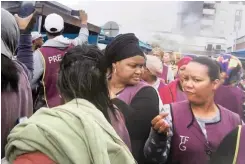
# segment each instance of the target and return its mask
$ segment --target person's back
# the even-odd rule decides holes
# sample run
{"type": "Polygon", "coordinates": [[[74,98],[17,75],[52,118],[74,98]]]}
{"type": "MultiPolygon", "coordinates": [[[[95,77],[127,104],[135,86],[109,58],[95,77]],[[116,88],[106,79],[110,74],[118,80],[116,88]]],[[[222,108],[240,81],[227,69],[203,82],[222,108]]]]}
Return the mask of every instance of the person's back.
{"type": "Polygon", "coordinates": [[[227,86],[222,85],[216,90],[215,97],[215,102],[220,105],[240,115],[241,119],[242,118],[244,122],[245,120],[245,119],[243,111],[243,104],[245,100],[245,95],[243,91],[238,87],[229,85],[227,86]]]}
{"type": "Polygon", "coordinates": [[[30,80],[33,68],[33,61],[31,39],[30,31],[33,24],[34,19],[33,14],[25,18],[21,18],[16,15],[14,16],[10,13],[4,9],[1,9],[1,35],[2,33],[1,42],[1,128],[1,156],[4,157],[5,153],[4,149],[6,145],[7,141],[7,137],[14,126],[25,118],[31,116],[33,110],[30,80]]]}
{"type": "Polygon", "coordinates": [[[29,116],[31,116],[32,112],[32,99],[30,83],[26,74],[22,66],[15,62],[15,64],[18,70],[19,81],[18,84],[18,92],[10,91],[5,91],[1,92],[1,127],[2,125],[1,132],[1,149],[3,153],[4,151],[4,146],[6,145],[7,141],[7,137],[10,132],[14,126],[18,123],[18,119],[22,117],[29,116]]]}
{"type": "Polygon", "coordinates": [[[28,154],[30,155],[25,156],[25,161],[37,153],[41,152],[40,156],[46,161],[45,156],[47,156],[56,163],[77,164],[81,163],[82,160],[84,164],[96,163],[94,164],[105,164],[109,163],[116,164],[122,164],[126,163],[133,164],[134,160],[130,152],[125,143],[120,138],[101,112],[92,104],[88,100],[77,98],[63,105],[52,108],[49,111],[48,108],[44,108],[40,109],[28,120],[16,127],[9,137],[10,140],[6,147],[6,157],[10,163],[15,159],[24,158],[13,152],[21,150],[23,155],[28,154]]]}
{"type": "Polygon", "coordinates": [[[53,107],[64,103],[62,99],[58,93],[58,91],[56,87],[57,79],[57,75],[59,68],[59,64],[61,60],[65,53],[71,46],[63,49],[59,49],[54,47],[43,47],[38,50],[42,55],[45,66],[43,76],[41,81],[43,86],[45,99],[47,107],[53,107]]]}
{"type": "Polygon", "coordinates": [[[217,90],[215,94],[215,102],[220,105],[240,115],[244,122],[245,120],[243,105],[245,101],[245,93],[236,85],[240,82],[241,78],[242,70],[242,65],[239,59],[236,57],[229,54],[222,54],[224,55],[220,55],[217,59],[217,63],[219,64],[221,73],[220,75],[221,81],[220,86],[217,90]]]}
{"type": "MultiPolygon", "coordinates": [[[[84,45],[75,47],[69,50],[61,61],[58,76],[58,81],[57,85],[61,95],[64,99],[66,103],[52,108],[41,108],[29,119],[18,125],[12,130],[8,138],[8,143],[6,147],[6,159],[11,163],[24,163],[28,161],[33,164],[42,163],[55,163],[78,164],[82,163],[87,164],[109,164],[123,164],[125,163],[134,164],[135,162],[127,146],[117,134],[117,128],[113,128],[115,121],[111,119],[110,113],[117,116],[116,109],[113,107],[109,97],[106,79],[106,69],[101,68],[99,59],[103,55],[96,47],[84,45]]],[[[125,134],[121,128],[120,134],[125,134]]]]}
{"type": "Polygon", "coordinates": [[[85,12],[81,12],[80,19],[82,19],[81,24],[81,28],[78,37],[72,40],[64,37],[62,35],[64,28],[64,21],[61,16],[54,13],[47,16],[45,20],[44,27],[47,33],[48,40],[43,44],[41,48],[37,49],[34,53],[34,76],[32,80],[32,85],[33,93],[35,96],[34,107],[35,111],[41,107],[45,106],[51,108],[59,105],[64,104],[64,100],[62,99],[56,86],[57,80],[57,75],[59,68],[59,64],[65,53],[71,48],[77,45],[81,45],[87,42],[88,38],[87,19],[87,15],[85,12]]]}

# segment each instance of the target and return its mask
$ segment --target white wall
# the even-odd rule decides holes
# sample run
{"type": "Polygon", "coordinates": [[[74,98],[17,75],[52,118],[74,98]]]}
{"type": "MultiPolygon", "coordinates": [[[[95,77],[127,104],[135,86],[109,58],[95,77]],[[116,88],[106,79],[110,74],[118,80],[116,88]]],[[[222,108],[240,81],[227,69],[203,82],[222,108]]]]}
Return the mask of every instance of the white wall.
{"type": "Polygon", "coordinates": [[[237,4],[230,4],[230,3],[226,1],[222,1],[221,3],[216,3],[216,9],[214,25],[214,35],[227,38],[228,39],[229,39],[233,36],[234,37],[233,33],[234,29],[235,15],[236,10],[243,10],[242,21],[242,25],[241,29],[238,33],[238,37],[245,35],[245,5],[237,4]]]}
{"type": "Polygon", "coordinates": [[[226,42],[226,48],[231,47],[236,36],[236,33],[234,32],[235,14],[236,10],[243,10],[242,15],[242,23],[241,28],[238,32],[237,34],[237,38],[241,37],[245,35],[245,5],[239,4],[231,4],[227,1],[221,1],[221,3],[216,3],[216,10],[214,23],[213,28],[213,34],[214,36],[225,37],[227,41],[226,42]]]}

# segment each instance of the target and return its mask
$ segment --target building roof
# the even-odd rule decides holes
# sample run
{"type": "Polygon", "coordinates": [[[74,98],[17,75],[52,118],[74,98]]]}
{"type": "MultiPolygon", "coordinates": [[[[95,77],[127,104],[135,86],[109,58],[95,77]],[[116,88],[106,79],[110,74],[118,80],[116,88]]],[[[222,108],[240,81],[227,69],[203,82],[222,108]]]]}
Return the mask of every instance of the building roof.
{"type": "MultiPolygon", "coordinates": [[[[80,27],[80,23],[81,25],[79,18],[71,15],[71,11],[72,9],[68,7],[57,2],[51,1],[36,1],[36,9],[39,15],[40,14],[46,16],[52,13],[56,13],[62,16],[65,22],[69,24],[71,24],[75,26],[80,27]]],[[[2,1],[1,4],[3,8],[14,14],[14,13],[18,13],[21,3],[21,1],[2,1]]],[[[100,33],[101,29],[101,28],[95,25],[88,23],[88,30],[96,33],[100,33]]]]}

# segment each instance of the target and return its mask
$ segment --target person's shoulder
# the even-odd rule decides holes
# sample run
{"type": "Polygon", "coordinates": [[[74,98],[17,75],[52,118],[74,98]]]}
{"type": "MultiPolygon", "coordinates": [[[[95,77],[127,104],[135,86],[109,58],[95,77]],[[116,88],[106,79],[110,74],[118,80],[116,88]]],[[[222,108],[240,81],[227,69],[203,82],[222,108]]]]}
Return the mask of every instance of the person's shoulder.
{"type": "Polygon", "coordinates": [[[220,110],[224,113],[229,116],[230,119],[238,124],[241,124],[242,121],[240,117],[237,113],[235,113],[220,105],[219,106],[220,110]]]}
{"type": "Polygon", "coordinates": [[[19,75],[22,76],[23,76],[23,78],[27,81],[28,81],[28,77],[30,77],[30,73],[28,69],[25,64],[17,60],[13,60],[19,72],[19,75]]]}
{"type": "MultiPolygon", "coordinates": [[[[159,106],[159,99],[157,91],[151,86],[146,86],[142,88],[136,93],[131,102],[131,104],[137,102],[138,104],[140,100],[141,104],[150,105],[150,104],[153,105],[153,104],[159,106]]],[[[159,112],[159,109],[158,110],[159,112]]]]}
{"type": "Polygon", "coordinates": [[[218,104],[219,107],[221,111],[227,114],[234,116],[239,115],[235,113],[226,108],[221,105],[218,104]]]}
{"type": "Polygon", "coordinates": [[[33,53],[34,60],[37,59],[41,58],[42,52],[43,47],[36,49],[33,53]]]}
{"type": "Polygon", "coordinates": [[[147,86],[149,85],[142,87],[138,92],[136,95],[144,95],[148,96],[157,95],[158,97],[157,91],[151,86],[147,86]]]}

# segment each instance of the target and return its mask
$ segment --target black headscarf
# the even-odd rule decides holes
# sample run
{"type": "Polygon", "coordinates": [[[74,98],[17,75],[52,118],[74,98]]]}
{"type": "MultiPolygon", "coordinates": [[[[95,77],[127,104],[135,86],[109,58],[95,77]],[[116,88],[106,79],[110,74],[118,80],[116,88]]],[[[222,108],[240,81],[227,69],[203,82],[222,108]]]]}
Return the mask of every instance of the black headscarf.
{"type": "Polygon", "coordinates": [[[109,66],[110,68],[113,62],[114,63],[122,60],[125,59],[139,55],[145,57],[145,56],[139,45],[139,41],[137,37],[132,33],[129,33],[125,34],[121,34],[114,38],[114,40],[108,45],[107,46],[105,50],[104,61],[104,63],[108,69],[109,66]]]}

